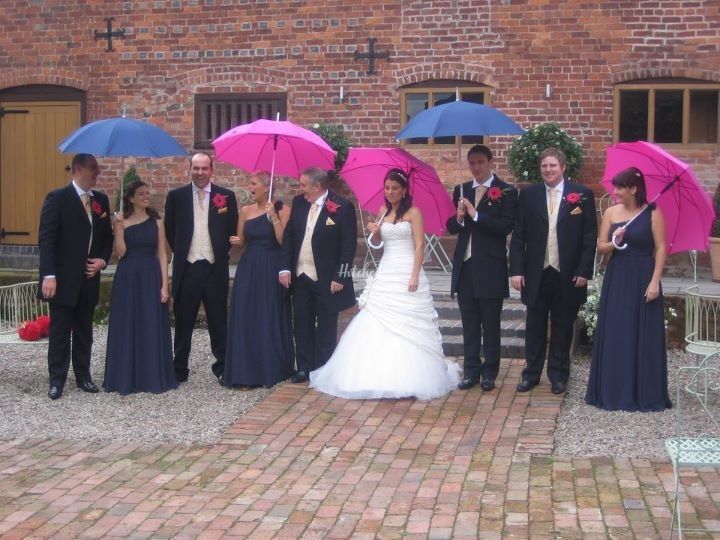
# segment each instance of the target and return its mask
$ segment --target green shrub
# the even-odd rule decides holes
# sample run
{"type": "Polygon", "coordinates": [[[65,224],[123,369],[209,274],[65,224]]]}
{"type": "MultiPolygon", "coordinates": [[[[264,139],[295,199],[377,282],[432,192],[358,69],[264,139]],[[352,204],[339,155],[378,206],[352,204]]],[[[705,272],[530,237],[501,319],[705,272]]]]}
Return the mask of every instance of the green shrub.
{"type": "Polygon", "coordinates": [[[331,181],[340,179],[339,172],[345,162],[352,143],[350,139],[344,131],[342,125],[319,123],[313,124],[312,131],[314,132],[326,141],[331,148],[336,151],[335,162],[335,170],[330,172],[331,181]]]}
{"type": "Polygon", "coordinates": [[[124,192],[127,185],[131,182],[135,180],[141,180],[141,177],[137,173],[135,165],[131,165],[124,174],[122,184],[122,190],[118,191],[116,195],[115,202],[115,207],[116,211],[119,211],[120,205],[121,196],[121,192],[124,192]]]}
{"type": "Polygon", "coordinates": [[[554,123],[543,123],[532,128],[512,143],[508,155],[508,164],[518,181],[522,182],[541,183],[542,179],[540,168],[540,155],[546,148],[553,147],[561,149],[567,157],[565,174],[566,178],[576,180],[583,163],[584,157],[583,149],[576,139],[570,136],[554,123]]]}

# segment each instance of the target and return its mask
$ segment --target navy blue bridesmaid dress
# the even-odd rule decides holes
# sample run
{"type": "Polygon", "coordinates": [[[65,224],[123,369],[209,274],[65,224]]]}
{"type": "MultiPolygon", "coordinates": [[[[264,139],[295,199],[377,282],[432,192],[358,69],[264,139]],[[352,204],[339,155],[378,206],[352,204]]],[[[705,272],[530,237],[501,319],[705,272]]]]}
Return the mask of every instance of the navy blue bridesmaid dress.
{"type": "MultiPolygon", "coordinates": [[[[628,246],[625,250],[613,250],[603,281],[586,398],[586,403],[607,410],[642,411],[659,411],[672,407],[667,388],[667,362],[662,289],[657,299],[646,303],[644,294],[654,271],[654,244],[651,226],[651,210],[646,210],[625,230],[624,239],[628,246]]],[[[617,223],[612,226],[611,233],[624,223],[617,223]]]]}
{"type": "Polygon", "coordinates": [[[127,227],[123,233],[127,249],[126,254],[119,260],[114,278],[111,298],[105,370],[103,386],[106,391],[117,392],[123,395],[140,392],[160,393],[178,387],[173,365],[168,305],[161,302],[160,293],[162,278],[157,252],[158,240],[158,226],[155,219],[150,218],[143,222],[127,227]]]}
{"type": "Polygon", "coordinates": [[[270,387],[289,378],[294,372],[294,356],[290,317],[289,298],[287,290],[279,284],[278,275],[280,269],[280,246],[276,239],[274,230],[265,213],[244,222],[246,248],[237,266],[232,292],[223,384],[228,387],[239,386],[261,386],[270,387]]]}

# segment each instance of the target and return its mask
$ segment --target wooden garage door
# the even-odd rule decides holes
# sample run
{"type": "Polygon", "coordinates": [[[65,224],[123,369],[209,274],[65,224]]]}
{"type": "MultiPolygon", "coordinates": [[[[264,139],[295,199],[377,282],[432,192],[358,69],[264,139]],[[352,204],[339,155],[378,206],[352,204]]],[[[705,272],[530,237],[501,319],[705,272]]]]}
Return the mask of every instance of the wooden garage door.
{"type": "Polygon", "coordinates": [[[60,154],[57,148],[60,141],[80,126],[81,118],[81,102],[15,102],[0,102],[4,114],[0,115],[0,223],[3,243],[11,244],[36,245],[38,241],[38,226],[41,207],[46,193],[69,182],[71,176],[69,166],[72,156],[60,154]]]}

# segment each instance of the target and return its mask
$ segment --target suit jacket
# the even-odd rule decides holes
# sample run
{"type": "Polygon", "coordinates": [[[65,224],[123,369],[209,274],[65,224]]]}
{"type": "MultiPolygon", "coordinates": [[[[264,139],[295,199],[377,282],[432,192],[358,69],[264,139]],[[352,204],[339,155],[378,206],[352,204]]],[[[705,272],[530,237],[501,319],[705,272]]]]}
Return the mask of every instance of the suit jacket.
{"type": "MultiPolygon", "coordinates": [[[[103,193],[92,189],[92,228],[86,213],[85,208],[73,184],[71,183],[64,187],[50,192],[46,197],[41,211],[39,229],[40,275],[40,286],[37,297],[42,298],[41,286],[45,276],[52,275],[56,276],[57,286],[56,295],[51,301],[54,305],[72,307],[76,304],[83,282],[87,280],[85,273],[87,258],[101,258],[107,263],[112,253],[113,238],[108,197],[103,193]],[[92,243],[88,251],[92,231],[92,243]]],[[[90,280],[90,299],[93,304],[97,303],[100,279],[100,272],[90,280]]]]}
{"type": "MultiPolygon", "coordinates": [[[[318,216],[312,236],[313,255],[319,283],[329,310],[338,312],[353,306],[356,302],[352,276],[352,271],[357,243],[357,219],[354,205],[350,201],[329,191],[326,200],[318,216]],[[333,295],[329,289],[331,280],[343,284],[343,290],[333,295]],[[334,213],[328,212],[327,201],[331,201],[338,207],[334,213]]],[[[282,252],[283,268],[290,270],[295,279],[300,250],[303,240],[309,212],[310,204],[301,194],[293,199],[290,217],[284,233],[282,252]]]]}
{"type": "MultiPolygon", "coordinates": [[[[565,181],[562,200],[558,211],[557,226],[557,237],[562,287],[562,300],[564,304],[578,306],[585,302],[587,294],[587,287],[577,288],[572,281],[573,276],[580,276],[589,279],[593,278],[593,266],[597,237],[597,222],[593,192],[583,185],[565,181]],[[568,203],[567,196],[571,193],[578,194],[582,199],[576,204],[568,203]]],[[[519,194],[517,217],[510,248],[510,275],[521,275],[525,277],[525,286],[522,291],[522,301],[531,307],[537,299],[544,263],[548,234],[548,218],[546,188],[544,184],[536,184],[523,189],[519,194]]]]}
{"type": "MultiPolygon", "coordinates": [[[[173,252],[172,296],[176,296],[181,279],[188,264],[187,260],[194,229],[193,194],[192,183],[169,191],[165,203],[165,213],[164,218],[166,238],[173,252]]],[[[236,196],[232,190],[217,186],[213,182],[208,203],[208,228],[216,265],[221,265],[227,268],[229,264],[229,254],[230,246],[229,237],[237,234],[238,212],[236,196]],[[226,197],[226,206],[218,207],[214,200],[216,193],[226,197]]]]}
{"type": "MultiPolygon", "coordinates": [[[[450,216],[446,225],[448,232],[459,235],[453,258],[453,269],[451,283],[451,296],[458,291],[459,279],[468,242],[472,240],[472,256],[470,260],[474,290],[477,298],[499,299],[509,297],[507,250],[507,235],[511,233],[514,227],[518,193],[515,188],[493,175],[491,185],[477,205],[478,217],[476,222],[467,215],[462,226],[457,221],[456,216],[450,216]],[[489,192],[493,187],[501,190],[501,197],[495,201],[491,200],[489,192]]],[[[476,189],[472,187],[473,181],[463,183],[463,196],[474,202],[476,189]]],[[[461,189],[456,185],[453,195],[454,204],[457,207],[461,189]]]]}

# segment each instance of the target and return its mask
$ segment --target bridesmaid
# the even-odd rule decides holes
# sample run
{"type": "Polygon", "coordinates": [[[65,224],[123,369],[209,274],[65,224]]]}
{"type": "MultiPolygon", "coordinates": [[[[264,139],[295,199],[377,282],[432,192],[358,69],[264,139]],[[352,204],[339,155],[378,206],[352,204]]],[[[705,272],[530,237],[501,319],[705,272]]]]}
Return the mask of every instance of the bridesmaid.
{"type": "Polygon", "coordinates": [[[163,222],[156,211],[149,206],[150,196],[147,184],[139,179],[128,184],[124,194],[122,215],[117,215],[114,226],[114,247],[119,259],[112,289],[104,381],[103,386],[106,391],[113,391],[124,395],[137,392],[159,393],[177,387],[172,358],[171,335],[168,308],[169,291],[168,286],[168,266],[163,222]]]}
{"type": "Polygon", "coordinates": [[[599,254],[612,254],[603,280],[592,354],[592,360],[585,402],[605,410],[643,411],[660,411],[671,407],[667,384],[667,363],[663,300],[661,281],[666,255],[664,218],[660,209],[647,202],[645,180],[642,172],[634,166],[618,173],[612,180],[616,198],[620,203],[610,208],[604,213],[597,243],[599,254]]]}
{"type": "Polygon", "coordinates": [[[289,299],[284,288],[280,286],[277,276],[280,269],[280,246],[289,216],[289,209],[280,201],[272,203],[268,198],[269,177],[264,173],[251,177],[250,190],[257,204],[243,207],[240,212],[237,235],[230,238],[230,244],[246,248],[237,266],[232,292],[225,366],[223,384],[228,387],[247,386],[261,386],[270,387],[290,377],[293,373],[294,359],[290,320],[289,299]]]}

